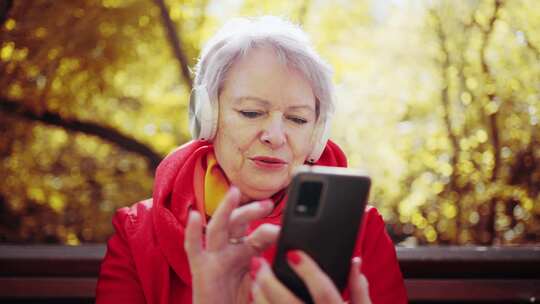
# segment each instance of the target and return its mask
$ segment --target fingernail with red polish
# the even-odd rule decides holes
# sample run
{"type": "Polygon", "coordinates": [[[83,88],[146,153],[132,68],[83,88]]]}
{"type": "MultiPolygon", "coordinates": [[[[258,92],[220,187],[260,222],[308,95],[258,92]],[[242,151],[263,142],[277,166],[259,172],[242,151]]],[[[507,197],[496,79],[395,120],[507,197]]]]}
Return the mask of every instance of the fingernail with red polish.
{"type": "Polygon", "coordinates": [[[249,297],[248,301],[249,303],[253,303],[253,295],[251,291],[249,293],[249,297]]]}
{"type": "Polygon", "coordinates": [[[286,255],[287,257],[288,262],[294,265],[298,265],[301,261],[301,257],[298,252],[299,251],[293,250],[292,251],[288,251],[286,255]]]}
{"type": "Polygon", "coordinates": [[[253,257],[251,260],[251,264],[250,275],[253,280],[254,280],[262,264],[261,259],[258,257],[253,257]]]}

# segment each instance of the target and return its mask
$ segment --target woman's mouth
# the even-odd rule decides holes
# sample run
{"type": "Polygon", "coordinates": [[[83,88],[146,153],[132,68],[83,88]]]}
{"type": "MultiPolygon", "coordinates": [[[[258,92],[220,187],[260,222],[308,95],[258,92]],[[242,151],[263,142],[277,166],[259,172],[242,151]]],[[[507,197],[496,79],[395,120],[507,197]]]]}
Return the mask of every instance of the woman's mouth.
{"type": "Polygon", "coordinates": [[[287,164],[287,161],[284,160],[279,158],[274,157],[262,156],[254,156],[256,157],[249,158],[255,165],[257,167],[264,169],[272,169],[276,170],[284,168],[287,164]]]}

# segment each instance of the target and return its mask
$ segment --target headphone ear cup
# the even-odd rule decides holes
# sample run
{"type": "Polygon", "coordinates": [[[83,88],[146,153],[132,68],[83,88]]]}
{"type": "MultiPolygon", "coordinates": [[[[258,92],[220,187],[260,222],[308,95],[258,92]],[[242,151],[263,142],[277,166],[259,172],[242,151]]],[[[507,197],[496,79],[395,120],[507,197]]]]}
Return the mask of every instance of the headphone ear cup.
{"type": "Polygon", "coordinates": [[[316,127],[314,133],[314,137],[316,141],[312,151],[308,157],[308,162],[313,163],[317,162],[320,158],[326,146],[330,133],[330,129],[331,121],[330,116],[327,116],[324,123],[319,123],[316,127]]]}
{"type": "Polygon", "coordinates": [[[215,137],[217,126],[217,116],[218,112],[217,105],[217,101],[214,106],[210,100],[206,85],[201,85],[193,88],[190,98],[189,113],[190,131],[194,139],[211,140],[215,137]]]}
{"type": "Polygon", "coordinates": [[[190,95],[189,108],[189,128],[193,139],[198,139],[201,132],[201,121],[197,114],[199,112],[197,108],[196,88],[194,88],[191,93],[190,95]]]}

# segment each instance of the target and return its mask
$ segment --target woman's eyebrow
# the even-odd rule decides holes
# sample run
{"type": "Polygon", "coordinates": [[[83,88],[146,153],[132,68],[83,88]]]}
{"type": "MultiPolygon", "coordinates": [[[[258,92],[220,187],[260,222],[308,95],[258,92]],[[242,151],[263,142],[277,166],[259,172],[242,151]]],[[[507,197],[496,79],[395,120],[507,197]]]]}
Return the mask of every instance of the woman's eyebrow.
{"type": "Polygon", "coordinates": [[[288,109],[293,110],[308,110],[306,111],[314,112],[315,110],[312,106],[306,105],[295,105],[288,107],[288,109]]]}
{"type": "MultiPolygon", "coordinates": [[[[265,99],[259,97],[253,96],[243,96],[239,97],[234,100],[235,104],[239,104],[243,102],[243,101],[247,101],[249,100],[254,101],[262,105],[263,106],[267,106],[271,105],[271,102],[265,99]]],[[[316,110],[311,106],[306,104],[301,104],[301,103],[297,105],[292,105],[288,107],[287,108],[291,110],[307,110],[313,112],[316,110]]]]}
{"type": "Polygon", "coordinates": [[[257,97],[253,96],[243,96],[235,98],[234,102],[237,104],[239,104],[245,101],[251,100],[266,106],[271,104],[271,102],[262,98],[257,97]]]}

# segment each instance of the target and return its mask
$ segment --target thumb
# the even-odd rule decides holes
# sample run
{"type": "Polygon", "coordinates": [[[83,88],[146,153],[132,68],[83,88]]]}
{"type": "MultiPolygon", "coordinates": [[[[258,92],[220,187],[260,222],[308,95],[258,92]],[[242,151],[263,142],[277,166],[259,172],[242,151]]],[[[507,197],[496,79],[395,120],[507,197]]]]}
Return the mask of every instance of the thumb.
{"type": "Polygon", "coordinates": [[[361,272],[361,257],[354,257],[352,260],[352,264],[350,276],[349,281],[349,288],[351,292],[351,297],[352,303],[357,304],[371,304],[369,293],[368,282],[366,278],[361,272]]]}

